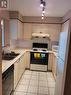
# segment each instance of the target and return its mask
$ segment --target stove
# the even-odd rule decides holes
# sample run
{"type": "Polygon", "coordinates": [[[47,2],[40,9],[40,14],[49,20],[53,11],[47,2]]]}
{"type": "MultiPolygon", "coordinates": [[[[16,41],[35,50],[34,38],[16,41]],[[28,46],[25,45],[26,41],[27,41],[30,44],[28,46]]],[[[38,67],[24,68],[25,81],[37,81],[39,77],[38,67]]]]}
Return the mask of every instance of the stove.
{"type": "Polygon", "coordinates": [[[30,68],[32,70],[36,70],[43,71],[47,71],[48,69],[48,56],[49,54],[47,52],[48,49],[47,48],[48,44],[38,43],[33,43],[33,51],[31,53],[30,68]]]}

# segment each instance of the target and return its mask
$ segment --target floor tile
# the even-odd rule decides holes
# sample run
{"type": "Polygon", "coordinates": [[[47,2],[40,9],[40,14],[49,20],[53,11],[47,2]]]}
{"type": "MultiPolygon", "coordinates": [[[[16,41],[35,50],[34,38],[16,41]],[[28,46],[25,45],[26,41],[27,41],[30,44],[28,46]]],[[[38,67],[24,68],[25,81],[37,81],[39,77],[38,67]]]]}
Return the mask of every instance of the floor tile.
{"type": "Polygon", "coordinates": [[[49,88],[49,93],[50,95],[54,95],[55,91],[55,88],[49,88]]]}
{"type": "Polygon", "coordinates": [[[31,76],[31,80],[38,80],[38,76],[31,76]]]}
{"type": "Polygon", "coordinates": [[[48,77],[47,82],[51,82],[55,83],[55,79],[53,78],[49,78],[48,77]]]}
{"type": "Polygon", "coordinates": [[[37,93],[27,93],[27,95],[37,95],[37,93]]]}
{"type": "Polygon", "coordinates": [[[29,75],[33,73],[31,72],[33,71],[27,70],[24,72],[24,75],[30,74],[29,75]]]}
{"type": "Polygon", "coordinates": [[[50,72],[42,72],[34,71],[26,70],[21,79],[15,91],[14,95],[54,95],[55,81],[52,73],[50,72]]]}
{"type": "Polygon", "coordinates": [[[14,92],[14,95],[27,95],[27,93],[21,92],[14,92]]]}
{"type": "Polygon", "coordinates": [[[28,92],[33,93],[37,93],[38,88],[34,86],[30,86],[29,85],[28,92]]]}
{"type": "Polygon", "coordinates": [[[38,93],[38,95],[51,95],[49,94],[44,94],[38,93]]]}
{"type": "Polygon", "coordinates": [[[38,76],[39,73],[35,71],[33,71],[32,74],[34,76],[38,76]]]}
{"type": "Polygon", "coordinates": [[[18,85],[15,91],[20,91],[27,92],[28,88],[28,86],[24,85],[26,86],[22,85],[18,85]]]}
{"type": "Polygon", "coordinates": [[[55,82],[48,82],[48,87],[55,87],[55,82]]]}
{"type": "Polygon", "coordinates": [[[47,77],[49,78],[53,78],[53,74],[51,72],[47,72],[47,77]]]}
{"type": "Polygon", "coordinates": [[[40,74],[39,72],[40,76],[46,76],[48,74],[45,72],[40,72],[40,74]]]}
{"type": "Polygon", "coordinates": [[[39,81],[39,86],[48,87],[48,85],[46,81],[39,81]]]}
{"type": "Polygon", "coordinates": [[[36,81],[31,80],[29,84],[31,86],[38,86],[38,81],[34,80],[36,81]]]}
{"type": "Polygon", "coordinates": [[[47,78],[43,76],[44,77],[39,77],[39,80],[42,81],[47,81],[47,78]]]}
{"type": "Polygon", "coordinates": [[[44,94],[42,95],[47,94],[48,95],[49,93],[49,92],[47,87],[39,87],[38,92],[38,94],[44,94]]]}
{"type": "Polygon", "coordinates": [[[31,80],[23,79],[18,83],[24,85],[28,85],[30,81],[31,80]]]}
{"type": "Polygon", "coordinates": [[[22,78],[25,79],[30,79],[31,77],[31,75],[23,75],[22,78]]]}

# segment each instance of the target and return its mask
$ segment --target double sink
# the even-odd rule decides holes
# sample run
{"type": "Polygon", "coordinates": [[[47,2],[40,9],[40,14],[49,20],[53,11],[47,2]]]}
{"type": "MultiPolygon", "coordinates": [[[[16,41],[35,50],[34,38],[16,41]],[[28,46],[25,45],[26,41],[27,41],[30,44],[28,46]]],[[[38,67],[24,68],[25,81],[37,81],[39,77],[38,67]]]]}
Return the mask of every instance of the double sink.
{"type": "Polygon", "coordinates": [[[2,60],[12,60],[19,55],[19,53],[12,52],[8,53],[2,54],[2,60]]]}

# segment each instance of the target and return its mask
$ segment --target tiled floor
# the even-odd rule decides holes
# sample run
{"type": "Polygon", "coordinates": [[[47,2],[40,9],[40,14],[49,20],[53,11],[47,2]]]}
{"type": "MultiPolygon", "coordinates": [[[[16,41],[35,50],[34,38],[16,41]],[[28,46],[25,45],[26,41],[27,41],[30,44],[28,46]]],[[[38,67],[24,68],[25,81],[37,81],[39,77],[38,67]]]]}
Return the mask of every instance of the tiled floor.
{"type": "Polygon", "coordinates": [[[26,70],[19,83],[14,93],[14,95],[54,95],[55,85],[55,81],[53,76],[51,72],[44,72],[32,71],[26,70]]]}

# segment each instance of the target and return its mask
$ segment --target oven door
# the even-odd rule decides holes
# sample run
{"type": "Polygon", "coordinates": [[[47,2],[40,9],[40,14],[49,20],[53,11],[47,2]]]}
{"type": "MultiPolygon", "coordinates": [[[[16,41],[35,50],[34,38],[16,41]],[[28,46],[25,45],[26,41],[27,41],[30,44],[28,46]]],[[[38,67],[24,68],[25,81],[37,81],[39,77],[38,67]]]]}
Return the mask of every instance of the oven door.
{"type": "Polygon", "coordinates": [[[36,52],[31,52],[31,62],[29,63],[33,64],[46,65],[48,65],[48,53],[36,52]]]}

